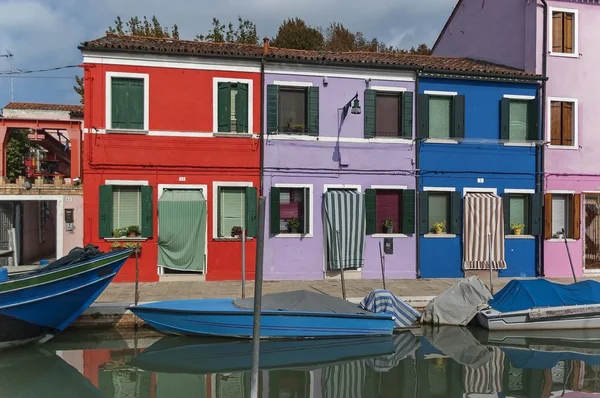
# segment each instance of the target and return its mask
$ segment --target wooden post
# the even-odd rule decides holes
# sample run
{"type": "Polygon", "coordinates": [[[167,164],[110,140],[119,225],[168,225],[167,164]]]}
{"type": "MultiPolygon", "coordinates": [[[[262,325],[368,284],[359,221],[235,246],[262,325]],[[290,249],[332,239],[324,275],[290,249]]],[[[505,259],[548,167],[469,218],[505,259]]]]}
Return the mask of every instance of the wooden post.
{"type": "Polygon", "coordinates": [[[265,230],[265,219],[266,197],[260,196],[258,200],[258,212],[257,216],[258,220],[257,241],[256,264],[254,298],[253,327],[252,348],[252,356],[251,391],[251,398],[258,398],[259,355],[260,345],[260,325],[261,303],[262,293],[263,271],[264,238],[265,230]]]}

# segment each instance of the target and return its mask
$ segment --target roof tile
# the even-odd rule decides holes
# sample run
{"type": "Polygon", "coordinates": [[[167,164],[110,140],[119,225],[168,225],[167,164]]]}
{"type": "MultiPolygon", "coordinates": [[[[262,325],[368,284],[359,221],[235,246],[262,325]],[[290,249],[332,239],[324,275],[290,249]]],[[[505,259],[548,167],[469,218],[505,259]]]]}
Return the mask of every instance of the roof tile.
{"type": "Polygon", "coordinates": [[[23,110],[30,110],[53,111],[64,111],[78,114],[83,112],[83,105],[54,104],[42,103],[18,102],[10,102],[2,109],[23,110]]]}

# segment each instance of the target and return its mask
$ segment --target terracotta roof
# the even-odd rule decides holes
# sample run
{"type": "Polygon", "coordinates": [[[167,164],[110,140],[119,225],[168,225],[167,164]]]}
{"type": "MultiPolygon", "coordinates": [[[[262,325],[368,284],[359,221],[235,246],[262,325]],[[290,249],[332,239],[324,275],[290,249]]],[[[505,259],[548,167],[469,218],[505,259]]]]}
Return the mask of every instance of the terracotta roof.
{"type": "Polygon", "coordinates": [[[10,102],[2,109],[23,110],[29,110],[52,111],[64,111],[72,113],[83,114],[83,106],[81,105],[54,104],[41,103],[19,102],[10,102]]]}
{"type": "Polygon", "coordinates": [[[287,49],[269,46],[267,41],[265,47],[256,45],[206,42],[118,35],[109,34],[104,37],[84,43],[79,48],[83,50],[96,50],[130,52],[146,52],[188,55],[227,57],[233,57],[251,59],[258,59],[263,58],[284,61],[296,61],[300,63],[304,61],[328,64],[343,64],[355,66],[395,66],[410,69],[421,69],[426,71],[457,72],[530,78],[540,76],[510,67],[472,59],[462,58],[421,55],[369,52],[344,52],[310,51],[287,49]]]}

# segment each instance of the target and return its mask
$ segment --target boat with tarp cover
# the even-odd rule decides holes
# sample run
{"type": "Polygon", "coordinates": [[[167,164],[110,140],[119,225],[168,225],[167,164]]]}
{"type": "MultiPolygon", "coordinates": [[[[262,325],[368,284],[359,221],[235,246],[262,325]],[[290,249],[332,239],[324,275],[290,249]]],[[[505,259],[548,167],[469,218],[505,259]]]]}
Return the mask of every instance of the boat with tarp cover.
{"type": "Polygon", "coordinates": [[[542,330],[593,329],[600,328],[600,283],[592,280],[588,280],[566,285],[556,283],[543,279],[534,280],[512,280],[489,300],[489,307],[481,310],[477,315],[477,320],[480,325],[489,330],[542,330]]]}

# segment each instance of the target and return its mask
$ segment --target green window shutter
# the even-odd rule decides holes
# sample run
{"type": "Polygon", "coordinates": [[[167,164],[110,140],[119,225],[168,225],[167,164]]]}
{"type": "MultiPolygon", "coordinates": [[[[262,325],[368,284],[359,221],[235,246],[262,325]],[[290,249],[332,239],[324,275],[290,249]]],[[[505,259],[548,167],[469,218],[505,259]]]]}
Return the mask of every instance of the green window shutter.
{"type": "Polygon", "coordinates": [[[506,98],[502,98],[500,102],[500,139],[508,141],[510,137],[510,99],[506,98]]]}
{"type": "Polygon", "coordinates": [[[413,102],[414,96],[412,92],[404,92],[401,99],[402,107],[401,117],[402,117],[401,123],[398,123],[402,130],[401,137],[407,139],[412,139],[413,119],[413,102]]]}
{"type": "Polygon", "coordinates": [[[303,189],[304,193],[304,228],[303,233],[305,234],[309,234],[310,232],[311,216],[311,212],[310,206],[311,198],[310,194],[311,192],[309,188],[305,188],[303,189]]]}
{"type": "Polygon", "coordinates": [[[507,235],[511,234],[510,223],[510,194],[505,193],[503,194],[502,195],[503,213],[504,219],[504,234],[507,235]]]}
{"type": "Polygon", "coordinates": [[[141,221],[141,236],[147,238],[153,237],[153,223],[154,219],[153,208],[153,196],[152,194],[153,190],[152,186],[141,186],[141,212],[142,216],[141,221]]]}
{"type": "Polygon", "coordinates": [[[413,234],[415,231],[415,190],[404,190],[402,194],[402,233],[407,234],[413,234]]]}
{"type": "Polygon", "coordinates": [[[531,235],[537,236],[542,235],[543,228],[542,223],[542,205],[543,201],[542,194],[537,193],[530,195],[530,231],[531,235]]]}
{"type": "Polygon", "coordinates": [[[307,97],[308,101],[307,112],[307,129],[308,135],[315,136],[319,136],[319,87],[307,87],[307,97]]]}
{"type": "Polygon", "coordinates": [[[258,192],[256,187],[246,187],[245,198],[246,202],[245,227],[248,232],[248,237],[256,237],[257,233],[257,192],[258,192]]]}
{"type": "Polygon", "coordinates": [[[144,130],[144,79],[129,79],[128,96],[128,115],[129,121],[128,128],[131,129],[144,130]]]}
{"type": "Polygon", "coordinates": [[[539,140],[539,99],[536,97],[535,99],[528,101],[528,107],[527,112],[528,124],[527,139],[531,141],[539,140]]]}
{"type": "Polygon", "coordinates": [[[231,132],[231,82],[218,82],[218,102],[218,132],[231,132]]]}
{"type": "Polygon", "coordinates": [[[419,234],[425,234],[429,233],[429,193],[424,191],[419,193],[419,215],[418,213],[419,221],[419,234]]]}
{"type": "Polygon", "coordinates": [[[425,94],[419,94],[418,99],[418,130],[417,134],[419,138],[425,139],[429,137],[429,95],[425,94]]]}
{"type": "Polygon", "coordinates": [[[371,138],[375,137],[376,125],[376,90],[366,89],[364,92],[364,138],[371,138]]]}
{"type": "Polygon", "coordinates": [[[450,229],[450,233],[459,235],[462,231],[462,196],[460,191],[450,192],[450,223],[451,221],[450,229]]]}
{"type": "Polygon", "coordinates": [[[248,116],[248,100],[249,102],[248,84],[237,83],[237,94],[235,100],[235,109],[237,125],[237,132],[244,133],[251,132],[247,130],[249,127],[248,116]]]}
{"type": "Polygon", "coordinates": [[[111,185],[103,185],[99,187],[99,238],[108,238],[112,237],[113,225],[113,190],[111,185]]]}
{"type": "Polygon", "coordinates": [[[280,226],[280,188],[272,187],[270,194],[270,228],[271,234],[275,235],[279,234],[281,229],[280,226]]]}
{"type": "Polygon", "coordinates": [[[278,85],[273,85],[267,85],[267,132],[269,134],[278,132],[278,122],[279,114],[278,110],[279,94],[279,89],[278,85]]]}
{"type": "Polygon", "coordinates": [[[453,99],[453,121],[452,138],[465,138],[465,95],[456,95],[453,99]]]}
{"type": "Polygon", "coordinates": [[[117,129],[122,128],[127,128],[128,124],[127,116],[128,112],[127,107],[127,83],[124,79],[114,78],[111,78],[111,126],[107,126],[107,128],[117,129]]]}
{"type": "Polygon", "coordinates": [[[364,193],[365,204],[366,214],[366,234],[369,235],[377,233],[376,216],[376,189],[366,189],[364,193]]]}

